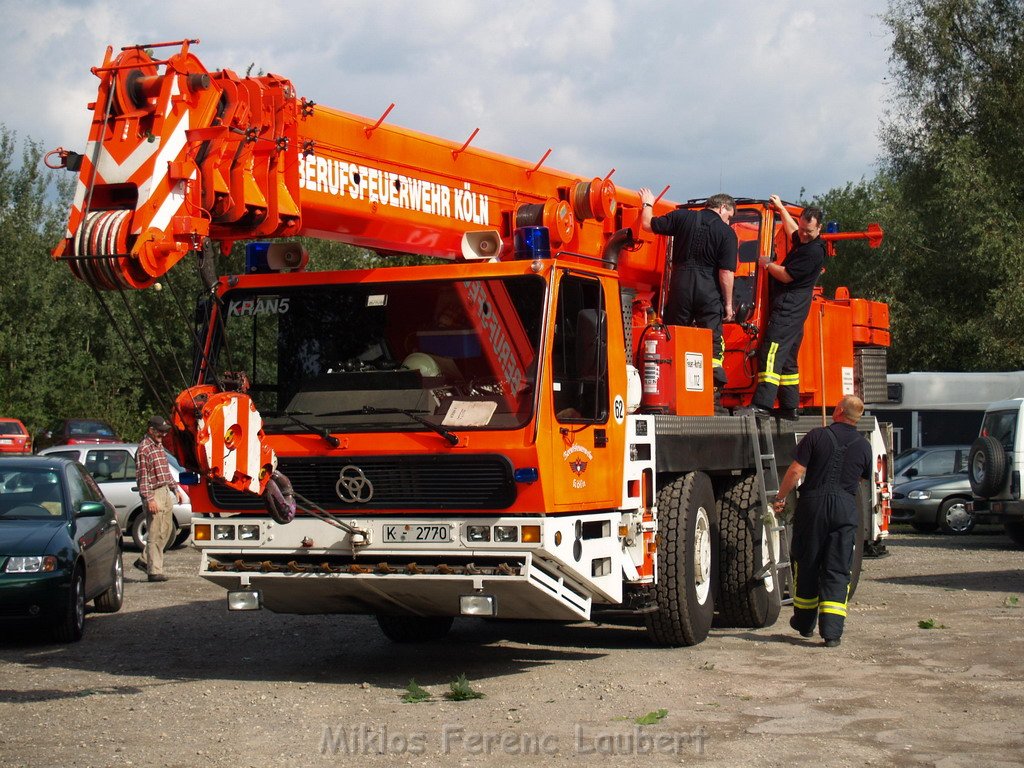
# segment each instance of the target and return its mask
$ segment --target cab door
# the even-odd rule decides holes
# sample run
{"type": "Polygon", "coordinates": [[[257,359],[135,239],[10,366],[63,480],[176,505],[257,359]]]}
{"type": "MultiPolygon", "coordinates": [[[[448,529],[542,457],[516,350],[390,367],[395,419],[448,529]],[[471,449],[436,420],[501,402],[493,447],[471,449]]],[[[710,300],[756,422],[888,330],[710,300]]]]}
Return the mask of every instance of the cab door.
{"type": "Polygon", "coordinates": [[[562,275],[557,288],[551,347],[550,378],[551,409],[553,416],[551,463],[554,503],[559,508],[597,509],[618,506],[621,493],[621,439],[615,439],[622,424],[612,414],[611,389],[609,377],[609,314],[605,292],[598,278],[566,271],[562,275]]]}

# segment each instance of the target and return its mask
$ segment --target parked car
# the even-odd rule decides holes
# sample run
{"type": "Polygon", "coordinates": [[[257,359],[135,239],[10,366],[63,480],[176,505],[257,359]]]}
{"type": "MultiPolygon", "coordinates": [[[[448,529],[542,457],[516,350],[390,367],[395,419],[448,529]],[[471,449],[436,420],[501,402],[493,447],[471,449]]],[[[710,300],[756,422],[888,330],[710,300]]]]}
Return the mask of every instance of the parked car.
{"type": "Polygon", "coordinates": [[[34,448],[38,451],[51,446],[60,445],[114,443],[122,442],[111,425],[102,420],[82,418],[71,418],[58,421],[36,435],[34,448]]]}
{"type": "Polygon", "coordinates": [[[969,445],[934,445],[910,449],[897,456],[894,462],[894,475],[893,486],[918,478],[955,474],[966,469],[969,450],[969,445]]]}
{"type": "Polygon", "coordinates": [[[92,599],[98,612],[117,612],[123,603],[122,535],[112,507],[88,473],[76,462],[55,456],[37,457],[0,457],[0,616],[3,620],[36,623],[48,629],[61,643],[78,641],[84,632],[85,604],[92,599]]]}
{"type": "Polygon", "coordinates": [[[12,418],[0,418],[0,453],[27,454],[32,454],[32,441],[29,433],[25,426],[20,420],[12,418]]]}
{"type": "MultiPolygon", "coordinates": [[[[134,443],[112,443],[103,445],[59,446],[40,451],[40,455],[60,456],[78,461],[89,471],[115,509],[116,516],[125,536],[130,538],[134,546],[140,550],[145,547],[147,531],[146,517],[138,490],[135,458],[138,446],[134,443]]],[[[169,547],[179,546],[187,540],[191,532],[193,514],[190,503],[176,504],[172,507],[175,529],[169,547]]],[[[172,474],[176,477],[184,470],[173,456],[167,453],[172,474]]]]}
{"type": "Polygon", "coordinates": [[[950,534],[966,534],[971,532],[976,524],[976,518],[967,506],[972,497],[970,482],[966,469],[960,472],[938,476],[917,478],[893,487],[891,506],[891,522],[909,522],[917,531],[930,532],[937,530],[950,534]]]}

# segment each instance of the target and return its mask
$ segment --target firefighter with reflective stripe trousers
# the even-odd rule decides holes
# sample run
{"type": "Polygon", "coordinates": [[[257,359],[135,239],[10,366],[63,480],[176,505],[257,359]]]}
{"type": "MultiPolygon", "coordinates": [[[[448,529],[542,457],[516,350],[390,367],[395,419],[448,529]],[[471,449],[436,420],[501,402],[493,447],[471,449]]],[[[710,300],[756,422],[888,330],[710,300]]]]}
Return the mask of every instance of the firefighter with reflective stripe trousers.
{"type": "Polygon", "coordinates": [[[773,505],[777,515],[782,513],[787,495],[802,481],[794,519],[791,553],[794,582],[794,612],[790,625],[805,638],[813,638],[815,623],[826,647],[838,646],[843,633],[857,528],[860,523],[856,502],[856,493],[860,479],[871,477],[872,457],[870,444],[855,428],[864,410],[864,403],[855,395],[846,395],[834,407],[832,425],[813,429],[799,442],[773,505]]]}
{"type": "Polygon", "coordinates": [[[759,257],[760,264],[770,278],[771,309],[765,333],[760,345],[758,383],[752,402],[755,411],[766,413],[771,411],[777,396],[779,405],[778,416],[792,420],[798,416],[799,398],[799,381],[797,357],[803,334],[804,324],[811,306],[814,288],[824,264],[825,246],[820,236],[822,215],[821,208],[806,207],[797,223],[777,195],[771,195],[770,202],[782,218],[784,231],[791,239],[791,249],[782,263],[771,262],[766,254],[759,257]]]}

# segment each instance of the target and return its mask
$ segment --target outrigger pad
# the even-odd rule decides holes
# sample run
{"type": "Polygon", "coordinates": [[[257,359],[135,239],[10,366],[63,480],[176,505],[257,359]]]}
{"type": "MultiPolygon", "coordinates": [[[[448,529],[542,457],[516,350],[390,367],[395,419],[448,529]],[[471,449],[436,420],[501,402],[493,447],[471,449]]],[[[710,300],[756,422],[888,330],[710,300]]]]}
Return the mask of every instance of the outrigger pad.
{"type": "Polygon", "coordinates": [[[296,512],[296,505],[293,488],[288,478],[276,470],[266,485],[263,495],[264,504],[268,512],[274,521],[283,525],[289,523],[294,519],[296,512]]]}

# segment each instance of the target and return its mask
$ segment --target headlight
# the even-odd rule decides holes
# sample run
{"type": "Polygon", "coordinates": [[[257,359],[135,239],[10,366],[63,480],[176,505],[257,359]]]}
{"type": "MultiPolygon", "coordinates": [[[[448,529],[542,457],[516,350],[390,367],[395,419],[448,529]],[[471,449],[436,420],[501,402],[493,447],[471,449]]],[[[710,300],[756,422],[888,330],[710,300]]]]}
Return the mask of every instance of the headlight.
{"type": "Polygon", "coordinates": [[[238,526],[238,540],[254,541],[259,539],[260,526],[256,524],[244,524],[238,526]]]}
{"type": "Polygon", "coordinates": [[[915,500],[925,500],[931,498],[931,492],[926,490],[915,490],[908,493],[907,498],[915,500]]]}
{"type": "Polygon", "coordinates": [[[27,556],[23,557],[10,557],[7,562],[4,570],[8,573],[26,573],[53,572],[57,570],[57,558],[53,556],[27,556]]]}
{"type": "Polygon", "coordinates": [[[494,540],[497,542],[509,543],[518,541],[518,528],[515,526],[495,526],[494,531],[494,540]]]}
{"type": "Polygon", "coordinates": [[[471,542],[485,542],[490,541],[490,529],[488,526],[478,525],[469,525],[467,528],[467,540],[471,542]]]}

